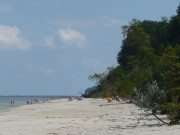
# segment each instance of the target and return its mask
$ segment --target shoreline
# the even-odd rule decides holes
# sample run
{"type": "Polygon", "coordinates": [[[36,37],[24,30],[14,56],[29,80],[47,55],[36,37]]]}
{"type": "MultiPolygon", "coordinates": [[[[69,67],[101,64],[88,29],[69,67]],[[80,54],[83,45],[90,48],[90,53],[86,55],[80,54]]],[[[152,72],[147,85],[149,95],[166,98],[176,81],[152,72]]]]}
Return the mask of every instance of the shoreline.
{"type": "MultiPolygon", "coordinates": [[[[112,101],[114,102],[109,103],[104,99],[84,99],[83,101],[79,101],[75,100],[69,101],[66,99],[58,99],[56,100],[49,100],[44,103],[40,103],[20,106],[13,108],[9,108],[5,110],[0,110],[0,135],[17,135],[21,134],[26,135],[51,135],[49,134],[58,135],[107,135],[111,134],[116,135],[120,134],[123,135],[157,135],[178,135],[180,131],[180,125],[168,126],[160,124],[157,120],[147,112],[144,111],[133,104],[129,103],[112,101]]],[[[168,118],[164,115],[160,115],[164,119],[168,118]]]]}
{"type": "Polygon", "coordinates": [[[36,95],[38,96],[0,96],[0,110],[11,108],[12,108],[24,105],[31,104],[35,104],[39,102],[44,102],[50,99],[56,99],[68,97],[70,96],[42,96],[44,95],[40,96],[36,95]]]}

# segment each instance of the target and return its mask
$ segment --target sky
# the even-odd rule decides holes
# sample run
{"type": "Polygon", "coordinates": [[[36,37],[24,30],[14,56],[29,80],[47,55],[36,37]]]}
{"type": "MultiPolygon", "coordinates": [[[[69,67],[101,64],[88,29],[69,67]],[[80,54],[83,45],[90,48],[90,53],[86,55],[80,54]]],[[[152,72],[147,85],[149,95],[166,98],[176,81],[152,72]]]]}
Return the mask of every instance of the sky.
{"type": "Polygon", "coordinates": [[[123,37],[121,33],[121,26],[126,25],[134,18],[141,20],[147,20],[160,21],[162,16],[169,18],[176,13],[177,8],[179,4],[179,0],[25,0],[0,0],[0,95],[78,95],[83,92],[86,88],[94,86],[96,82],[92,82],[87,78],[90,74],[106,72],[108,67],[117,66],[116,58],[121,46],[123,37]]]}

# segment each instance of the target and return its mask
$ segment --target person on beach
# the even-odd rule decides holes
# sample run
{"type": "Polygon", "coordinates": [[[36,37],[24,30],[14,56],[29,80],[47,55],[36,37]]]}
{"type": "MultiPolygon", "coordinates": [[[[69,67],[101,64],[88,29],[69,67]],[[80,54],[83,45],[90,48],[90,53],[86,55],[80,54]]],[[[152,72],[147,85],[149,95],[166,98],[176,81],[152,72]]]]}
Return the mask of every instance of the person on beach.
{"type": "Polygon", "coordinates": [[[13,105],[13,101],[11,99],[11,107],[13,105]]]}
{"type": "Polygon", "coordinates": [[[15,103],[14,99],[12,102],[13,106],[15,103]]]}
{"type": "Polygon", "coordinates": [[[118,97],[118,102],[120,102],[120,97],[118,97]]]}
{"type": "Polygon", "coordinates": [[[68,101],[72,101],[72,98],[70,97],[69,96],[68,101]]]}
{"type": "Polygon", "coordinates": [[[107,98],[108,103],[112,102],[112,98],[110,97],[107,98]]]}
{"type": "Polygon", "coordinates": [[[36,98],[36,103],[38,103],[38,100],[36,98]]]}
{"type": "Polygon", "coordinates": [[[115,101],[120,102],[120,98],[117,94],[116,99],[117,100],[115,101]]]}

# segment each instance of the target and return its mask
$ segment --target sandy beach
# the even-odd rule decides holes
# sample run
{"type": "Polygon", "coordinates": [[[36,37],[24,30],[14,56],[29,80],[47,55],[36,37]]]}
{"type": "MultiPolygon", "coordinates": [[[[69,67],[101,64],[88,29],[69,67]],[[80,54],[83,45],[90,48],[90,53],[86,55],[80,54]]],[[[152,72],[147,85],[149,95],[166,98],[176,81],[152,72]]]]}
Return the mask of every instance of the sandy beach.
{"type": "MultiPolygon", "coordinates": [[[[0,111],[0,135],[179,135],[180,131],[180,125],[176,125],[172,126],[162,125],[154,116],[148,115],[149,113],[143,110],[132,104],[129,104],[125,102],[115,102],[109,103],[104,99],[85,99],[82,101],[72,100],[74,101],[67,101],[67,99],[60,99],[58,100],[52,100],[45,103],[41,103],[17,107],[0,111]]],[[[168,118],[165,116],[160,116],[164,121],[168,118]]]]}

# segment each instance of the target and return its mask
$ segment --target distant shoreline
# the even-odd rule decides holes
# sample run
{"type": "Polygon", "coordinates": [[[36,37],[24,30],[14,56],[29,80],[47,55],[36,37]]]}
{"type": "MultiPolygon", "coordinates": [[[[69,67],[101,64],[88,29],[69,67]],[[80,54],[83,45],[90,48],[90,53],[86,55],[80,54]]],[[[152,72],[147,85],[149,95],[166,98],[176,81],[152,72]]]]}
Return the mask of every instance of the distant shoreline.
{"type": "Polygon", "coordinates": [[[29,103],[30,104],[37,104],[32,100],[36,99],[40,102],[43,102],[48,99],[52,99],[67,98],[72,96],[48,96],[40,95],[42,96],[37,95],[31,96],[16,95],[16,96],[14,95],[12,96],[0,96],[0,110],[11,108],[17,107],[18,106],[27,105],[27,100],[29,103]],[[13,101],[16,103],[13,105],[11,105],[12,100],[13,101]]]}

